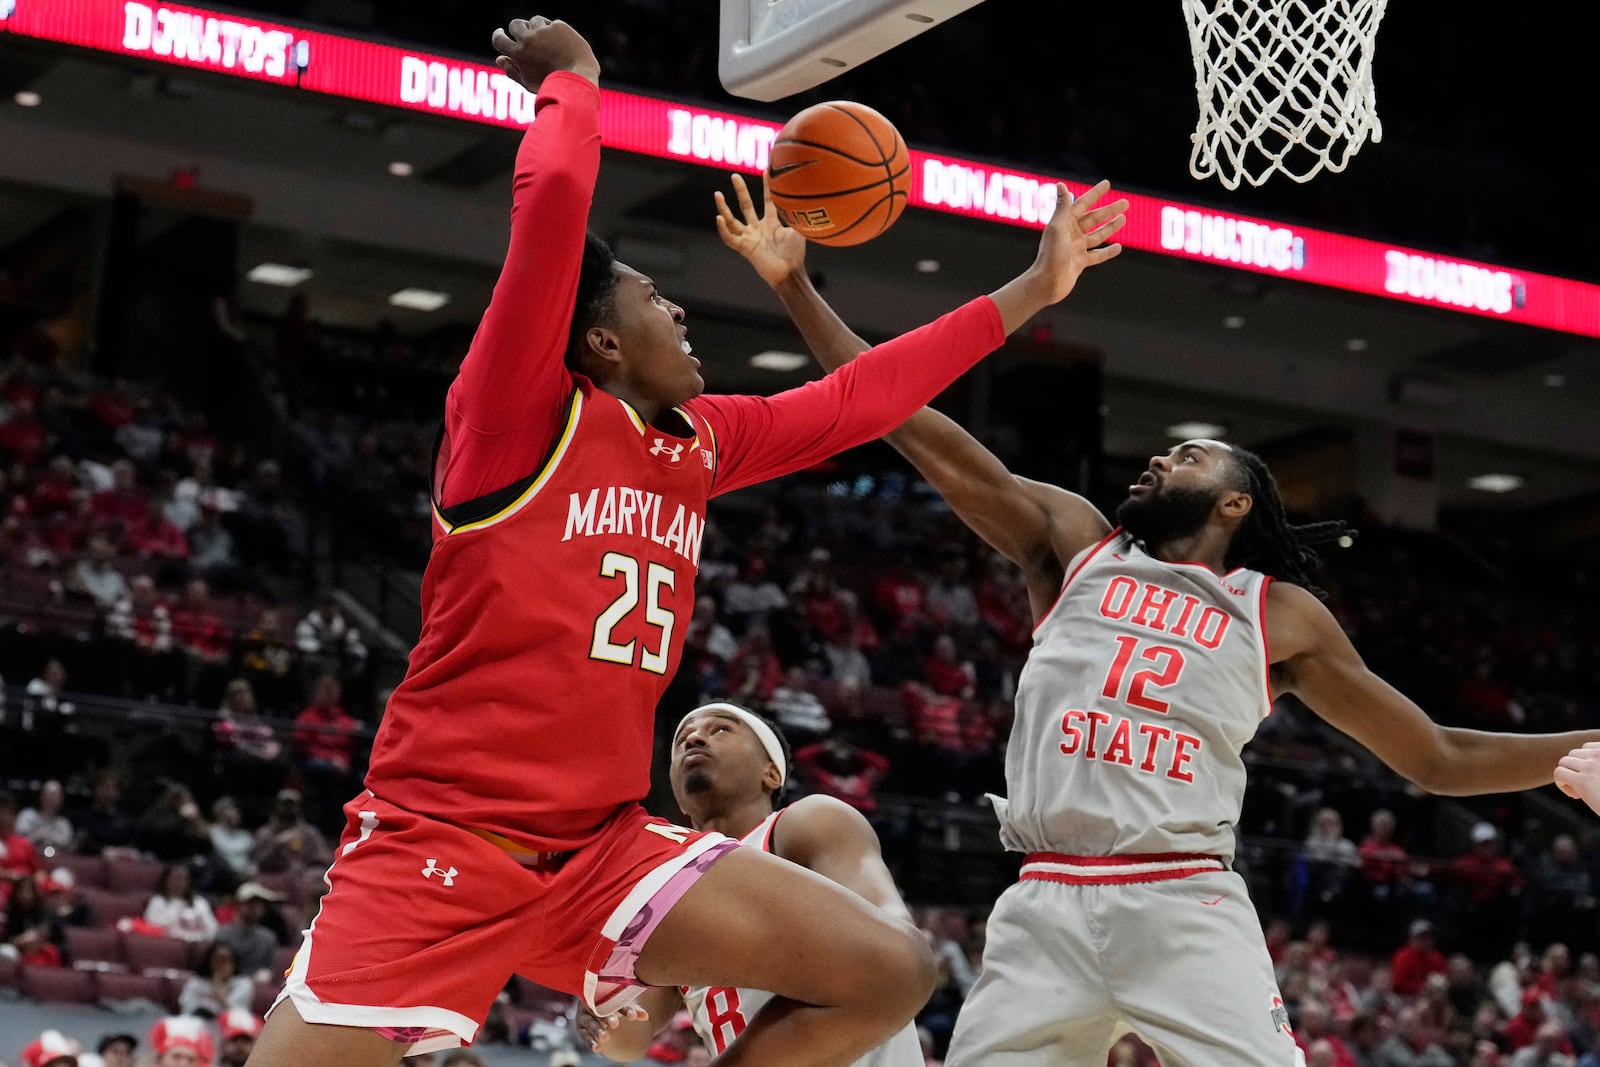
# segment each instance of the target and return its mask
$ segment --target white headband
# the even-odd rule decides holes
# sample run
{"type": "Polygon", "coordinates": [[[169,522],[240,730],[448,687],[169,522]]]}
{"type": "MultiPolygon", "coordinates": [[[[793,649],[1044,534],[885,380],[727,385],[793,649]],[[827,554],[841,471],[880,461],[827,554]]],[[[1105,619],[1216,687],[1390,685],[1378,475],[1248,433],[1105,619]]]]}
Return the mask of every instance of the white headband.
{"type": "Polygon", "coordinates": [[[780,786],[786,783],[788,770],[781,743],[772,728],[758,716],[742,707],[727,702],[712,702],[696,708],[684,716],[675,731],[674,736],[691,716],[704,711],[715,711],[733,715],[749,726],[780,773],[780,786]]]}

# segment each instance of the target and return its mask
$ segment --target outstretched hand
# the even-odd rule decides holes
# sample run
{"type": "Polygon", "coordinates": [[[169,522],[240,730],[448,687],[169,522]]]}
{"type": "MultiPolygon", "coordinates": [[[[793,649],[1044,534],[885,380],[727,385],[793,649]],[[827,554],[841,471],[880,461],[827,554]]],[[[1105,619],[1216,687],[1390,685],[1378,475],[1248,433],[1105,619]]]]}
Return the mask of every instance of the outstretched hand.
{"type": "Polygon", "coordinates": [[[572,71],[598,85],[600,65],[587,41],[566,22],[536,16],[529,19],[513,19],[506,28],[495,30],[491,41],[497,53],[496,63],[504,73],[530,92],[536,92],[546,76],[558,70],[572,71]]]}
{"type": "Polygon", "coordinates": [[[1126,223],[1127,199],[1121,199],[1100,207],[1096,206],[1110,188],[1109,180],[1103,180],[1073,201],[1064,184],[1057,183],[1057,207],[1041,238],[1038,254],[1032,267],[1043,287],[1043,296],[1047,305],[1061,301],[1070,293],[1084,270],[1115,258],[1122,250],[1121,243],[1107,243],[1126,223]]]}
{"type": "Polygon", "coordinates": [[[773,286],[804,269],[806,240],[799,232],[782,224],[772,200],[769,185],[763,181],[763,210],[757,214],[744,177],[736,172],[731,178],[741,217],[735,217],[723,193],[719,191],[714,194],[717,210],[716,224],[720,237],[727,246],[746,258],[764,281],[773,286]]]}
{"type": "Polygon", "coordinates": [[[1588,742],[1583,746],[1572,751],[1560,760],[1554,773],[1555,783],[1567,796],[1583,800],[1591,809],[1600,815],[1600,742],[1588,742]]]}

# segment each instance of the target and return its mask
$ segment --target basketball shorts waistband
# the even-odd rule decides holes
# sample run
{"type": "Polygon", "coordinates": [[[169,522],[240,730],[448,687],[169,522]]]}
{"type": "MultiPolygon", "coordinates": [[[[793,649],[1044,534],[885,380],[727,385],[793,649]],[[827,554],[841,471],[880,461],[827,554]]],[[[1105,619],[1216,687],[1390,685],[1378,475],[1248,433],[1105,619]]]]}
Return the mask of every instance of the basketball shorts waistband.
{"type": "Polygon", "coordinates": [[[1128,885],[1170,881],[1229,869],[1227,863],[1218,856],[1173,853],[1102,856],[1078,856],[1046,852],[1027,853],[1021,869],[1020,881],[1045,881],[1069,885],[1128,885]]]}

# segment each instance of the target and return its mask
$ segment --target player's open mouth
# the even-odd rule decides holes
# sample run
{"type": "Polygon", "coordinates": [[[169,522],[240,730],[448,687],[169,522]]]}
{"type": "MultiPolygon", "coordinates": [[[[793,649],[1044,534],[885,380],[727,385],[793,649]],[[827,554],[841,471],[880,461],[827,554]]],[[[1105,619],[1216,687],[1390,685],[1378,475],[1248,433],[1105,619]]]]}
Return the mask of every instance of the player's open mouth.
{"type": "Polygon", "coordinates": [[[1157,484],[1157,480],[1153,473],[1147,470],[1140,475],[1137,481],[1129,486],[1129,493],[1135,493],[1141,490],[1153,490],[1157,484]]]}

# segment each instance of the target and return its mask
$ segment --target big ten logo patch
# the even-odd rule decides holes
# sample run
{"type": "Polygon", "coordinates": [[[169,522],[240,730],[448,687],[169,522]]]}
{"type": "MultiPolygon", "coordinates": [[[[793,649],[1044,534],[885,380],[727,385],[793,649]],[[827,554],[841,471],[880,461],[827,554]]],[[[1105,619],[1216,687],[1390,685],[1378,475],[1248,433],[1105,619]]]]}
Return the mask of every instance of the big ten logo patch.
{"type": "Polygon", "coordinates": [[[1274,995],[1271,999],[1270,1017],[1275,1026],[1275,1030],[1292,1036],[1293,1032],[1290,1025],[1288,1011],[1280,996],[1274,995]]]}

